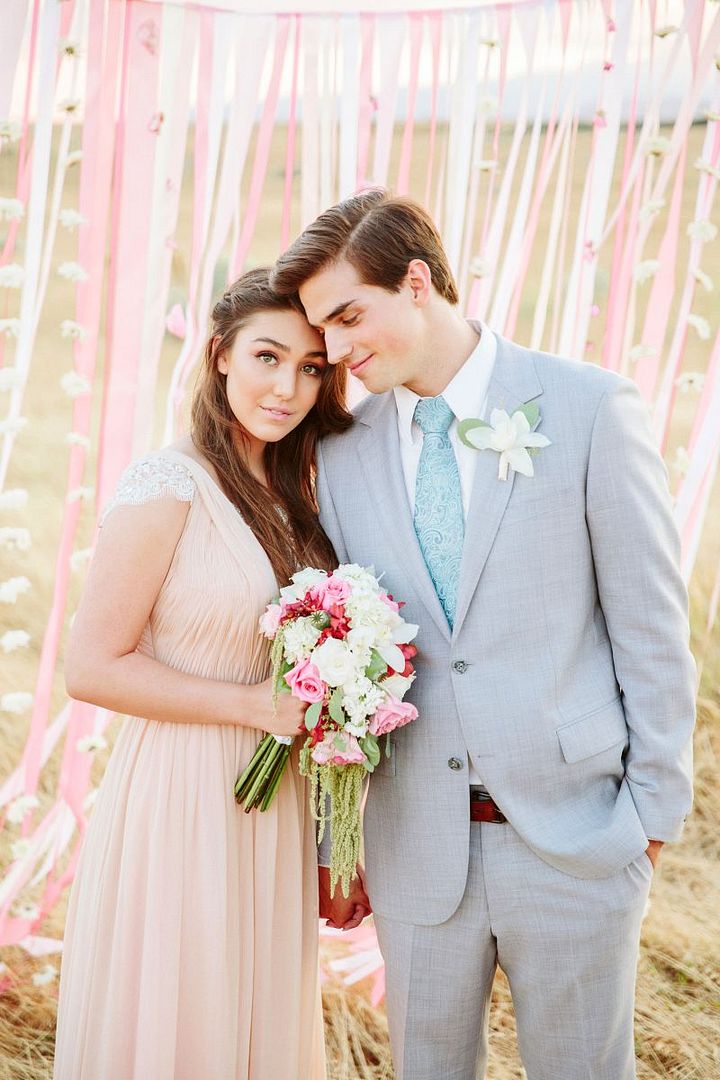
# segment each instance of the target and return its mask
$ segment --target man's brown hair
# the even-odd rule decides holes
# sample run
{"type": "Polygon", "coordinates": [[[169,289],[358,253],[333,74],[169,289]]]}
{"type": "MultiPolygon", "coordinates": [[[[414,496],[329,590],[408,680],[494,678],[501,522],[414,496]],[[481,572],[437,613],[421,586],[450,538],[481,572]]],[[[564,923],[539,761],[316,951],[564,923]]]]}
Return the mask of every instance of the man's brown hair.
{"type": "Polygon", "coordinates": [[[418,204],[409,199],[393,196],[384,189],[369,189],[349,198],[325,211],[307,228],[279,258],[272,273],[272,287],[280,295],[295,295],[304,282],[329,265],[343,259],[351,263],[364,283],[398,292],[407,273],[409,262],[415,259],[423,260],[429,266],[433,286],[442,297],[453,305],[459,302],[458,292],[439,233],[429,214],[418,204]]]}

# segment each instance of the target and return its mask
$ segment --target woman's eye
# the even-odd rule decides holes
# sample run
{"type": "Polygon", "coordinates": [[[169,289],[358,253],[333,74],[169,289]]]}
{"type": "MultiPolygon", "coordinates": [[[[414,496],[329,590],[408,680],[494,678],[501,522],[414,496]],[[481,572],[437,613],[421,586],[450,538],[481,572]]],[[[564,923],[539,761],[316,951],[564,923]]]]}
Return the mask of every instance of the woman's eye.
{"type": "Polygon", "coordinates": [[[347,327],[354,326],[358,320],[358,316],[354,315],[346,319],[342,319],[341,322],[342,325],[347,327]]]}
{"type": "Polygon", "coordinates": [[[258,358],[265,364],[276,363],[277,359],[275,355],[267,352],[262,353],[258,354],[258,358]]]}
{"type": "Polygon", "coordinates": [[[302,373],[315,376],[320,376],[323,372],[323,368],[317,365],[313,364],[306,364],[301,368],[302,373]]]}

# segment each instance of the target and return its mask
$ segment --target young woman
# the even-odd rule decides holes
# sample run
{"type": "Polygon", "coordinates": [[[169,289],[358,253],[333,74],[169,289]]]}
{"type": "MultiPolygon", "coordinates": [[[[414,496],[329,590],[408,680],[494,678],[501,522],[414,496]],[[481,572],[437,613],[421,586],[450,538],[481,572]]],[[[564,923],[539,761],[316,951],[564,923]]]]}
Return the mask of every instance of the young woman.
{"type": "Polygon", "coordinates": [[[302,565],[334,566],[334,553],[316,518],[313,488],[314,448],[318,437],[352,423],[344,407],[344,367],[327,365],[322,340],[291,301],[273,294],[265,269],[245,274],[217,303],[192,412],[192,435],[129,466],[107,511],[69,644],[65,677],[70,695],[128,715],[116,742],[90,821],[69,903],[60,991],[55,1080],[324,1080],[325,1068],[317,960],[317,865],[314,825],[294,754],[271,810],[244,814],[233,799],[234,779],[251,758],[262,731],[294,735],[302,722],[303,706],[288,694],[272,708],[267,641],[258,632],[258,616],[294,571],[302,565]]]}

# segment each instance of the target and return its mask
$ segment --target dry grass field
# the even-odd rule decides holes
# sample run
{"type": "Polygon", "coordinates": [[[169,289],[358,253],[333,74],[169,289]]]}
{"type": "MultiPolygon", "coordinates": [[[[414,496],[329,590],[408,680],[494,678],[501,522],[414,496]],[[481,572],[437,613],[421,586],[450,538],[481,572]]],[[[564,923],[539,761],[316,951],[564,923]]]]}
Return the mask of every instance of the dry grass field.
{"type": "MultiPolygon", "coordinates": [[[[720,636],[705,634],[708,605],[720,551],[719,493],[716,488],[692,586],[693,646],[702,670],[696,743],[697,801],[682,843],[665,850],[659,863],[642,937],[637,1004],[637,1049],[640,1079],[709,1080],[720,1077],[720,939],[716,919],[720,905],[718,757],[720,750],[720,636]]],[[[32,635],[30,647],[0,658],[1,690],[32,691],[44,627],[50,607],[66,479],[71,403],[59,388],[59,377],[72,366],[71,345],[60,338],[59,323],[74,316],[72,286],[53,275],[42,315],[25,410],[29,423],[17,439],[7,486],[28,488],[30,496],[26,510],[1,513],[0,524],[26,525],[32,533],[33,547],[25,553],[0,552],[0,580],[22,574],[32,580],[32,591],[0,614],[0,630],[25,627],[32,635]]],[[[35,986],[31,978],[48,960],[31,958],[19,948],[6,948],[3,957],[11,987],[0,997],[0,1080],[48,1080],[52,1073],[53,1032],[58,984],[35,986]]],[[[339,983],[327,982],[324,994],[330,1077],[334,1080],[391,1080],[385,1016],[371,1007],[363,984],[346,991],[339,983]]],[[[488,1080],[504,1080],[524,1076],[515,1049],[512,1007],[506,982],[501,976],[496,983],[488,1080]]],[[[251,255],[252,263],[267,262],[276,254],[280,228],[279,210],[283,179],[283,130],[277,130],[262,213],[251,255]]],[[[191,211],[191,158],[189,154],[177,236],[170,305],[183,297],[187,280],[191,211]]],[[[27,731],[27,718],[0,713],[0,779],[19,762],[27,731]]],[[[516,336],[521,342],[528,339],[544,237],[539,235],[516,336]]],[[[159,439],[164,393],[180,343],[167,335],[163,347],[157,414],[159,439]]],[[[685,440],[696,398],[680,398],[667,460],[685,440]]],[[[599,352],[610,259],[602,253],[596,300],[601,311],[594,321],[593,359],[599,352]]],[[[60,755],[56,750],[43,773],[39,793],[43,810],[53,802],[60,755]]],[[[579,133],[573,183],[573,206],[576,215],[590,135],[579,133]]],[[[685,199],[678,268],[685,267],[685,223],[692,218],[697,174],[690,168],[685,199]]],[[[684,370],[704,370],[709,353],[708,344],[691,333],[684,370]]],[[[0,155],[0,195],[13,195],[16,162],[11,153],[0,155]]],[[[63,900],[37,932],[62,937],[65,904],[63,900]]],[[[75,256],[75,238],[60,230],[52,265],[75,256]]],[[[702,268],[720,285],[720,254],[717,243],[707,246],[702,268]]],[[[711,320],[717,317],[717,295],[700,292],[693,310],[711,320]]],[[[7,826],[0,837],[0,871],[8,865],[17,827],[7,826]]],[[[418,130],[416,191],[422,190],[427,132],[418,130]]],[[[92,540],[93,510],[86,505],[76,548],[87,547],[92,540]]],[[[62,206],[76,206],[78,177],[76,168],[69,170],[62,206]]],[[[65,702],[60,661],[53,696],[53,715],[65,702]]],[[[700,126],[691,131],[690,163],[699,156],[704,131],[700,126]]],[[[643,257],[654,257],[663,222],[660,214],[643,257]]],[[[82,583],[82,574],[74,575],[67,616],[75,609],[82,583]]],[[[15,294],[0,298],[0,318],[14,314],[15,294]]],[[[97,753],[92,781],[99,783],[109,750],[97,753]]],[[[101,397],[102,355],[95,396],[96,421],[101,397]]],[[[94,458],[91,454],[85,483],[92,485],[94,458]]]]}

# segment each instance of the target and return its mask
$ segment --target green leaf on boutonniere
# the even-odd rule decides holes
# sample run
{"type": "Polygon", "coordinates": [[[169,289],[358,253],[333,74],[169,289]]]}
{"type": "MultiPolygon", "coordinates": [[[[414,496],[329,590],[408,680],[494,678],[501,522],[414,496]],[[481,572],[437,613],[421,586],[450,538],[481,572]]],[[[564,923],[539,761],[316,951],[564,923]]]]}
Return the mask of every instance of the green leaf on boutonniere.
{"type": "Polygon", "coordinates": [[[526,403],[519,407],[515,411],[523,413],[528,421],[531,429],[537,424],[540,416],[539,407],[534,403],[526,403]]]}
{"type": "Polygon", "coordinates": [[[460,441],[467,446],[473,449],[477,449],[477,446],[467,438],[468,432],[478,428],[486,428],[491,426],[488,422],[475,418],[467,418],[458,423],[457,431],[460,441]]]}
{"type": "Polygon", "coordinates": [[[379,763],[381,754],[379,746],[376,737],[372,735],[368,735],[358,740],[361,748],[367,759],[374,769],[379,763]]]}
{"type": "Polygon", "coordinates": [[[341,688],[336,688],[332,694],[329,700],[328,710],[331,717],[340,727],[344,726],[346,719],[342,707],[343,692],[341,688]]]}
{"type": "Polygon", "coordinates": [[[319,720],[322,708],[322,702],[315,702],[309,706],[305,713],[304,719],[306,730],[311,731],[316,727],[319,720]]]}

